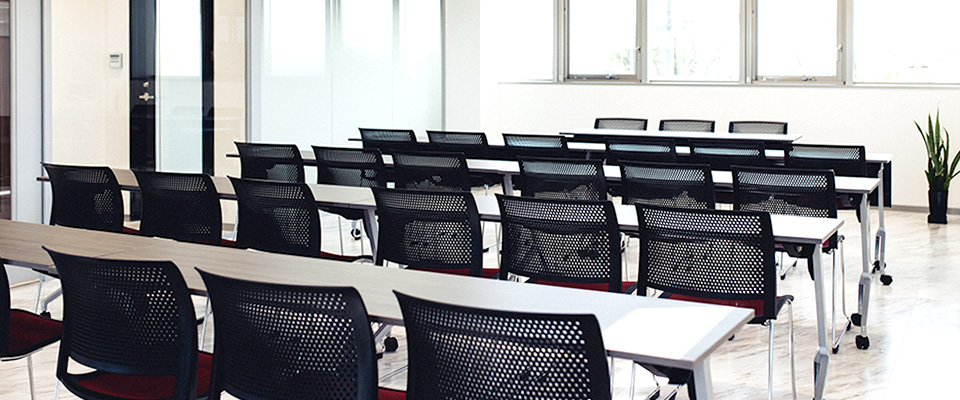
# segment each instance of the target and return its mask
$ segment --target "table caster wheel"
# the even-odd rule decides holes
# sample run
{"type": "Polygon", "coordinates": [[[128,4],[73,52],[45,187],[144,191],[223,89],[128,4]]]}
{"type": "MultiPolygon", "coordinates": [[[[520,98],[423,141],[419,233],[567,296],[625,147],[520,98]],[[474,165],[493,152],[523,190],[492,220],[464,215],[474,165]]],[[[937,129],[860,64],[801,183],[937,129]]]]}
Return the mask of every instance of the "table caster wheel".
{"type": "Polygon", "coordinates": [[[861,316],[859,313],[855,313],[850,316],[852,324],[859,327],[861,323],[861,316]]]}
{"type": "Polygon", "coordinates": [[[863,350],[868,349],[870,344],[869,342],[869,338],[865,336],[858,335],[857,337],[856,335],[856,344],[857,348],[863,350]]]}
{"type": "Polygon", "coordinates": [[[837,346],[832,348],[832,353],[834,354],[838,354],[839,350],[839,346],[837,346]]]}
{"type": "Polygon", "coordinates": [[[397,350],[399,346],[398,344],[398,340],[393,337],[389,337],[384,339],[384,345],[386,352],[393,352],[397,350]]]}
{"type": "Polygon", "coordinates": [[[888,275],[885,274],[881,275],[880,280],[883,285],[888,286],[892,283],[893,279],[891,275],[888,275]]]}
{"type": "Polygon", "coordinates": [[[361,238],[361,230],[358,228],[352,228],[350,232],[351,237],[355,240],[360,240],[361,238]]]}

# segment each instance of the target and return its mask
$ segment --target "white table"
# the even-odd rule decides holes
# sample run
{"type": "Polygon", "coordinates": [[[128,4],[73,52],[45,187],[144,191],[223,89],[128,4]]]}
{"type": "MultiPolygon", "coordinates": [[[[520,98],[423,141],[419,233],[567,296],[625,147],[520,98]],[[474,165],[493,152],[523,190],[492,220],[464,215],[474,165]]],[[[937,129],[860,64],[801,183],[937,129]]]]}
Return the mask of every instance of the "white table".
{"type": "Polygon", "coordinates": [[[235,278],[275,283],[320,286],[352,286],[360,292],[369,315],[376,321],[398,325],[403,323],[401,312],[393,291],[442,302],[474,307],[525,312],[556,313],[587,313],[597,315],[608,355],[646,363],[693,370],[698,399],[712,399],[710,354],[735,334],[753,317],[753,311],[747,309],[620,294],[439,274],[236,249],[120,234],[15,222],[2,220],[0,224],[0,253],[9,264],[56,271],[48,266],[53,264],[39,246],[44,245],[54,250],[120,259],[143,260],[172,260],[179,266],[188,286],[194,293],[205,294],[205,287],[194,267],[235,278]],[[138,244],[132,248],[118,249],[113,242],[138,244]],[[671,329],[649,329],[652,320],[671,329]]]}

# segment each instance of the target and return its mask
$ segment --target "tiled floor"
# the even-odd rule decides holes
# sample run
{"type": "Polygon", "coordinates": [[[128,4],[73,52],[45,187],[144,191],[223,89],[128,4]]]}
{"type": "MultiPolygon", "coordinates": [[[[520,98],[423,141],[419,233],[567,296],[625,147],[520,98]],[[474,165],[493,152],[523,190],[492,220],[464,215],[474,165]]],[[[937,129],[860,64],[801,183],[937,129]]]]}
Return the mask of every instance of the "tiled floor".
{"type": "MultiPolygon", "coordinates": [[[[953,363],[960,358],[960,348],[952,343],[960,334],[960,249],[960,216],[950,216],[950,225],[928,225],[924,214],[887,211],[888,271],[895,278],[892,286],[881,286],[875,277],[870,306],[869,325],[870,349],[863,351],[855,347],[856,328],[844,337],[839,354],[831,355],[826,391],[830,399],[949,398],[956,395],[951,381],[956,375],[953,363]]],[[[759,326],[747,326],[731,341],[723,345],[712,358],[712,374],[716,397],[722,399],[756,399],[766,397],[767,328],[759,326]]],[[[813,394],[812,360],[816,349],[816,322],[814,317],[813,286],[801,262],[795,273],[780,282],[779,292],[793,294],[797,299],[794,309],[796,337],[796,358],[799,398],[811,398],[813,394]]],[[[855,312],[857,284],[860,271],[860,245],[858,225],[854,213],[841,212],[845,220],[846,280],[848,312],[855,312]]],[[[29,399],[25,360],[0,363],[0,399],[29,399]]],[[[775,398],[790,398],[786,325],[778,325],[775,334],[775,398]]],[[[57,347],[51,346],[34,356],[38,398],[52,398],[57,347]]],[[[616,397],[626,399],[631,363],[621,360],[617,362],[614,376],[616,397]]],[[[36,285],[15,288],[12,293],[14,307],[32,309],[36,285]]],[[[324,250],[339,252],[335,218],[327,215],[323,221],[325,229],[324,250]]],[[[380,365],[381,377],[405,364],[405,348],[401,341],[400,351],[387,355],[380,365]]],[[[651,390],[653,381],[648,374],[640,370],[637,375],[637,399],[651,390]]],[[[635,240],[629,248],[630,274],[636,275],[637,247],[635,240]]],[[[388,386],[403,387],[406,376],[402,372],[381,383],[388,386]]],[[[360,243],[346,238],[346,253],[359,253],[360,243]]],[[[650,321],[649,329],[672,329],[656,321],[650,321]]],[[[487,266],[496,266],[494,252],[486,254],[487,266]]],[[[487,225],[487,242],[493,242],[494,225],[487,225]]],[[[55,290],[57,282],[45,284],[44,293],[55,290]]],[[[60,306],[58,301],[52,308],[53,316],[60,317],[60,306]]],[[[199,298],[195,302],[198,313],[202,312],[204,301],[199,298]]],[[[829,257],[824,257],[825,272],[829,273],[829,257]]],[[[403,339],[402,328],[395,328],[395,335],[403,339]]],[[[207,349],[211,349],[212,334],[207,336],[207,349]]],[[[75,398],[62,390],[60,398],[75,398]]],[[[678,398],[687,398],[683,389],[678,398]]],[[[872,226],[876,228],[875,212],[872,226]]]]}

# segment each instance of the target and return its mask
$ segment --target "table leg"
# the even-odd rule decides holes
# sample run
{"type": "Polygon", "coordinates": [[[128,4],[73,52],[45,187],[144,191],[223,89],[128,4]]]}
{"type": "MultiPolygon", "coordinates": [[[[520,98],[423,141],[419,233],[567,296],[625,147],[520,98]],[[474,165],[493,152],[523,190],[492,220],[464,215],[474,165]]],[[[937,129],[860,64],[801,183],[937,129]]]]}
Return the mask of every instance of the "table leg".
{"type": "Polygon", "coordinates": [[[693,377],[695,394],[697,399],[712,399],[713,397],[712,379],[709,358],[707,357],[700,363],[693,368],[693,377]]]}
{"type": "Polygon", "coordinates": [[[815,399],[819,400],[823,398],[829,360],[827,334],[827,321],[825,313],[824,294],[824,281],[822,267],[822,244],[819,243],[815,245],[814,254],[811,258],[813,264],[813,268],[815,288],[815,297],[817,324],[818,346],[817,352],[814,359],[815,399]]]}
{"type": "Polygon", "coordinates": [[[505,195],[512,196],[514,195],[514,190],[512,180],[512,175],[506,172],[503,176],[503,190],[505,195]]]}
{"type": "Polygon", "coordinates": [[[364,209],[364,214],[363,218],[364,226],[367,232],[370,243],[371,251],[375,261],[378,249],[378,225],[376,219],[376,210],[372,208],[364,209]]]}
{"type": "Polygon", "coordinates": [[[870,240],[870,225],[869,208],[867,196],[863,195],[860,206],[860,220],[862,251],[862,260],[863,270],[859,281],[858,296],[858,313],[852,316],[853,323],[861,328],[861,333],[856,338],[856,344],[859,349],[867,349],[869,346],[869,340],[867,334],[867,318],[871,283],[870,240]]]}
{"type": "Polygon", "coordinates": [[[881,163],[879,168],[878,177],[880,181],[878,186],[879,224],[874,247],[875,255],[873,266],[873,272],[880,272],[880,280],[883,285],[890,285],[892,282],[892,277],[886,274],[885,269],[886,265],[885,260],[886,240],[884,216],[884,212],[885,200],[883,195],[885,191],[884,186],[884,176],[885,172],[883,163],[881,163]]]}

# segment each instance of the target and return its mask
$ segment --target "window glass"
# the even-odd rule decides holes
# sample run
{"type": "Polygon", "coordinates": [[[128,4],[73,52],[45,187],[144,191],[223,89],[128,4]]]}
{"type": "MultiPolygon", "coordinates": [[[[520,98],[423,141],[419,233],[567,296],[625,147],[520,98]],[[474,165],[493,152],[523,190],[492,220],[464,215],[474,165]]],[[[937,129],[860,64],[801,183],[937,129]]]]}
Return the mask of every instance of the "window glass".
{"type": "Polygon", "coordinates": [[[636,75],[636,58],[637,0],[568,0],[568,47],[569,67],[568,74],[573,76],[582,75],[636,75]]]}
{"type": "Polygon", "coordinates": [[[915,0],[907,3],[889,0],[856,0],[854,4],[853,44],[854,48],[854,80],[858,82],[877,83],[960,83],[960,52],[955,50],[955,42],[960,36],[960,26],[955,22],[960,12],[960,1],[915,0]]]}
{"type": "Polygon", "coordinates": [[[765,77],[799,77],[808,79],[837,75],[838,40],[837,29],[837,0],[758,0],[757,9],[757,75],[761,80],[765,77]]]}
{"type": "Polygon", "coordinates": [[[652,81],[662,80],[673,81],[739,81],[740,55],[740,2],[735,0],[648,0],[648,79],[652,81]]]}

